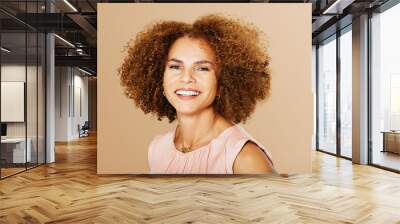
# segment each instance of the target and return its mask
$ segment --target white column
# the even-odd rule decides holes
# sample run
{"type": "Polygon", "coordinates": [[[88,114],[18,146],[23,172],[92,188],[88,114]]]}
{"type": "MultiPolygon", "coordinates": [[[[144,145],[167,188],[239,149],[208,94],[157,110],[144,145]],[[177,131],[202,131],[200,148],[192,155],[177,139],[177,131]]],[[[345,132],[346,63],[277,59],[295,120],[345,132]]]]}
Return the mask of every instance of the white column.
{"type": "Polygon", "coordinates": [[[55,54],[55,50],[54,35],[50,33],[46,37],[46,59],[47,63],[46,72],[46,86],[47,84],[46,101],[47,105],[46,112],[47,117],[46,118],[46,147],[47,145],[46,152],[46,163],[51,163],[55,161],[55,148],[54,144],[55,124],[55,54]]]}

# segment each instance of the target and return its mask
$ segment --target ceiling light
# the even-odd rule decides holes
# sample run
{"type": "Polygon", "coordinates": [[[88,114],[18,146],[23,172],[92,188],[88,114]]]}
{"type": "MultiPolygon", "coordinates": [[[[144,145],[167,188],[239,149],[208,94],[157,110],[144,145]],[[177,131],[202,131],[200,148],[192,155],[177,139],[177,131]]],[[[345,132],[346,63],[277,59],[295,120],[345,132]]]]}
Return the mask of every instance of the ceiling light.
{"type": "Polygon", "coordinates": [[[354,2],[356,0],[337,0],[331,4],[328,8],[324,10],[322,14],[342,14],[344,9],[354,2]]]}
{"type": "Polygon", "coordinates": [[[1,47],[1,51],[3,51],[7,53],[10,53],[12,51],[4,47],[1,47]]]}
{"type": "Polygon", "coordinates": [[[74,12],[78,12],[78,10],[69,2],[67,1],[69,0],[64,0],[64,1],[74,12]]]}
{"type": "Polygon", "coordinates": [[[92,76],[93,74],[89,72],[78,67],[77,66],[78,70],[79,70],[84,73],[88,75],[92,76]]]}
{"type": "Polygon", "coordinates": [[[68,45],[74,48],[75,48],[75,45],[74,45],[65,39],[60,36],[56,34],[53,35],[68,45]]]}
{"type": "Polygon", "coordinates": [[[78,54],[79,55],[83,55],[84,53],[83,54],[83,49],[79,48],[77,48],[76,51],[78,54]]]}

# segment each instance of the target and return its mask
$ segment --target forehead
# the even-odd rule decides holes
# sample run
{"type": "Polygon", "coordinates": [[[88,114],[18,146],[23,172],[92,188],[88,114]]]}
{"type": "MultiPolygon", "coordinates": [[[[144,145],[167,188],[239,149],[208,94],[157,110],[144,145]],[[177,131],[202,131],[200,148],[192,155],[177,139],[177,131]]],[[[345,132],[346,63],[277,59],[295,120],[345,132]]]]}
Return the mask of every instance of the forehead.
{"type": "Polygon", "coordinates": [[[215,61],[215,54],[209,43],[204,39],[202,38],[196,38],[185,36],[176,40],[169,49],[168,58],[186,59],[195,59],[202,60],[206,59],[208,60],[215,61]]]}

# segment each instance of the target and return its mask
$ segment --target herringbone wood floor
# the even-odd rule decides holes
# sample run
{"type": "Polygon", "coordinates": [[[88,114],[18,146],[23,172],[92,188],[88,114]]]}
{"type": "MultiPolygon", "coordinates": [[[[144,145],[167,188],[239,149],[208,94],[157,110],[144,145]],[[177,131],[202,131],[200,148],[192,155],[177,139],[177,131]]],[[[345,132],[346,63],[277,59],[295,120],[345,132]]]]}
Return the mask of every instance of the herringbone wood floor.
{"type": "Polygon", "coordinates": [[[382,170],[373,167],[354,165],[349,161],[321,153],[316,154],[312,174],[293,175],[286,178],[280,177],[245,176],[227,177],[155,177],[120,175],[114,176],[96,176],[96,137],[91,137],[67,144],[58,144],[56,148],[57,163],[40,167],[4,180],[0,181],[0,223],[173,223],[373,223],[400,223],[400,175],[382,170]]]}

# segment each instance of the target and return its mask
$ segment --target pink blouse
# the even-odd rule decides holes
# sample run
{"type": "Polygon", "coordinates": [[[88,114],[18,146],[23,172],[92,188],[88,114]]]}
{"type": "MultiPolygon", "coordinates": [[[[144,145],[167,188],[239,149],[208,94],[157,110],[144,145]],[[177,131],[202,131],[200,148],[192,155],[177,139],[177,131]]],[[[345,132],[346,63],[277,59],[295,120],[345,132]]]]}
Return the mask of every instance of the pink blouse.
{"type": "Polygon", "coordinates": [[[242,127],[235,125],[224,130],[219,136],[212,140],[209,144],[187,153],[183,153],[175,148],[174,140],[176,128],[172,131],[155,137],[150,144],[148,152],[148,158],[151,174],[233,174],[233,165],[236,158],[246,142],[251,141],[258,145],[264,152],[272,164],[272,157],[265,147],[260,144],[254,139],[242,127]]]}

